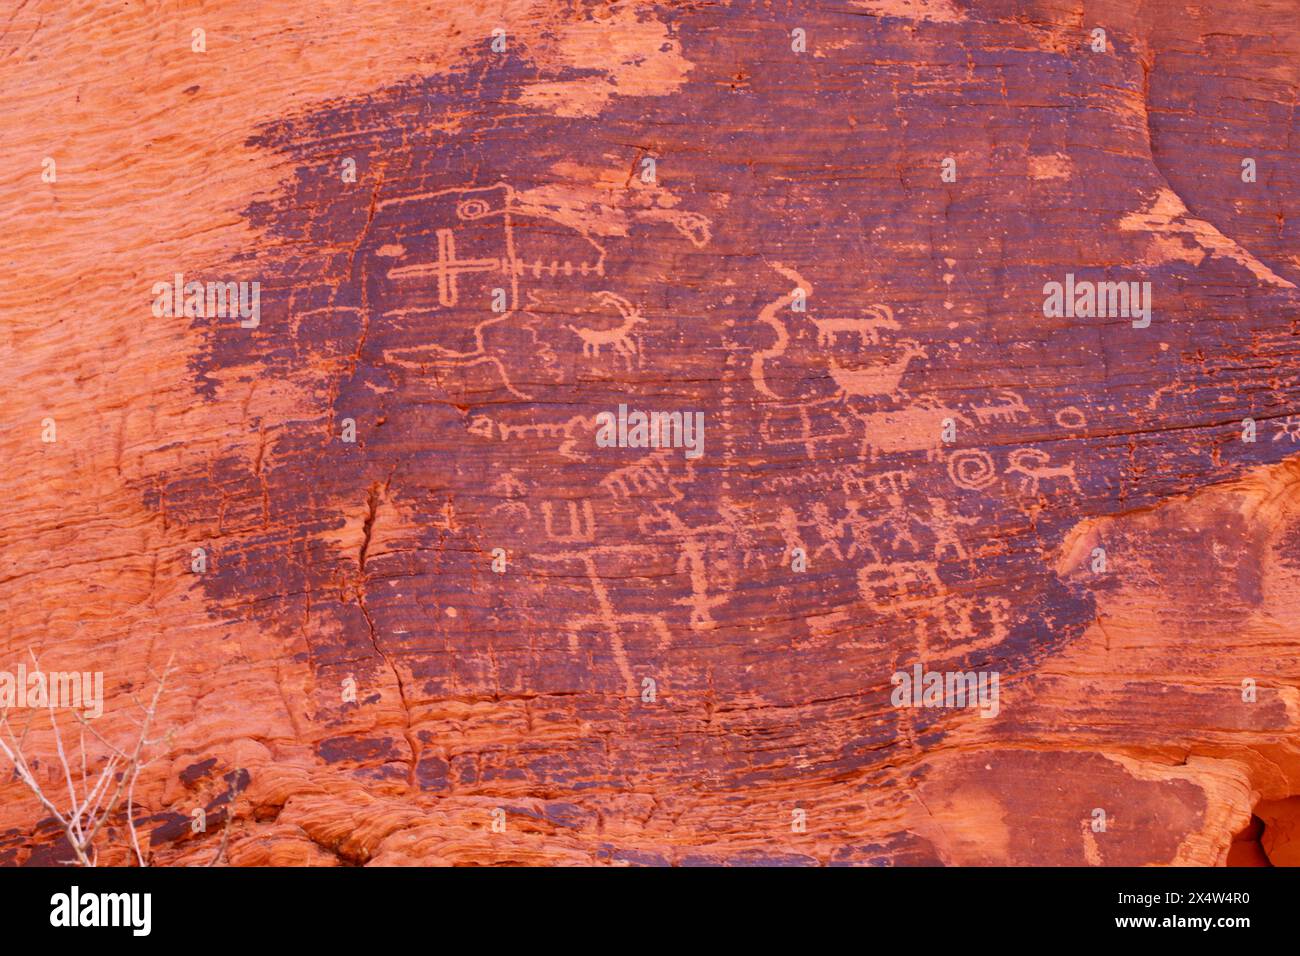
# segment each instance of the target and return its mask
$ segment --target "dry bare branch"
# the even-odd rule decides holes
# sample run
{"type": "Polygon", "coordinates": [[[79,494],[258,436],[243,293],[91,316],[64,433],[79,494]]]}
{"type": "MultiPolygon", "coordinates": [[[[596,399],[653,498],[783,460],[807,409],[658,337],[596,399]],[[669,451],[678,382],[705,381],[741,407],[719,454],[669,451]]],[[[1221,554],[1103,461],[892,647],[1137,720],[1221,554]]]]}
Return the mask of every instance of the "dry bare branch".
{"type": "MultiPolygon", "coordinates": [[[[94,842],[103,826],[117,812],[124,795],[132,848],[140,866],[147,866],[140,848],[134,818],[134,792],[139,773],[154,760],[145,756],[146,749],[168,738],[170,733],[150,740],[149,731],[156,717],[158,704],[172,670],[172,659],[160,676],[149,671],[156,681],[154,692],[147,706],[136,699],[143,712],[142,720],[132,721],[140,729],[130,753],[108,741],[77,711],[72,712],[80,725],[79,739],[81,774],[80,796],[73,777],[74,762],[69,759],[58,724],[53,693],[47,694],[47,708],[57,755],[67,789],[68,808],[63,811],[47,793],[33,772],[24,747],[31,724],[30,719],[20,739],[14,734],[7,709],[0,712],[0,751],[9,759],[20,780],[62,828],[79,866],[95,866],[100,856],[94,842]],[[101,743],[106,751],[104,766],[91,784],[86,741],[86,730],[101,743]]],[[[38,672],[40,666],[34,651],[31,656],[38,672]]]]}

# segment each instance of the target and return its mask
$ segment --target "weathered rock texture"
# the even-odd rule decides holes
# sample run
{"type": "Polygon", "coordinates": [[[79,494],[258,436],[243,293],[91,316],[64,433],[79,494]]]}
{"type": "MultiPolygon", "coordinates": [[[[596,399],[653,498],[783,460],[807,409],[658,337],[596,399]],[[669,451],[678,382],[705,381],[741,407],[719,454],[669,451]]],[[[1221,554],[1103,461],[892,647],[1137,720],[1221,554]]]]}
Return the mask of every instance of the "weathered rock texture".
{"type": "MultiPolygon", "coordinates": [[[[175,655],[160,720],[176,734],[140,784],[137,812],[155,864],[206,862],[231,804],[234,865],[372,863],[1209,864],[1295,862],[1300,765],[1300,387],[1296,382],[1300,223],[1296,101],[1300,75],[1300,5],[1294,0],[1070,3],[1032,0],[861,0],[841,3],[321,2],[294,13],[251,0],[180,9],[28,2],[7,15],[0,34],[3,384],[0,669],[36,650],[44,667],[105,672],[105,736],[130,737],[130,693],[175,655]],[[705,413],[704,452],[596,447],[596,414],[629,408],[705,413]],[[999,710],[894,707],[891,674],[914,666],[999,673],[999,710]],[[1087,279],[1151,282],[1154,319],[1043,317],[1043,284],[1087,279]],[[262,319],[154,317],[154,282],[260,281],[262,319]],[[208,832],[190,832],[193,808],[208,808],[208,832]]],[[[0,860],[18,865],[62,858],[46,816],[18,783],[0,785],[0,860]]],[[[53,739],[38,719],[27,746],[48,768],[53,739]]],[[[101,859],[129,863],[120,818],[101,859]]]]}

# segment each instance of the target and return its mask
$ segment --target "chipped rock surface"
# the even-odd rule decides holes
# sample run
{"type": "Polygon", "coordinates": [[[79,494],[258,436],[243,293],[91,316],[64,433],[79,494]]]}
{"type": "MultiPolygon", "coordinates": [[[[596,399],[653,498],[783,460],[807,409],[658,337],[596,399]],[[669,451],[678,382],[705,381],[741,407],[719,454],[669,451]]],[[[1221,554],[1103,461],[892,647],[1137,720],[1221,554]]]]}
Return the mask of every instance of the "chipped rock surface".
{"type": "MultiPolygon", "coordinates": [[[[1300,167],[1296,163],[1300,9],[1295,1],[858,0],[845,3],[362,2],[280,6],[232,0],[195,12],[25,4],[3,26],[0,208],[9,232],[1,284],[0,666],[104,673],[104,738],[130,742],[136,697],[173,661],[157,722],[169,732],[133,795],[145,855],[164,866],[211,859],[227,818],[229,864],[1263,864],[1300,863],[1300,386],[1300,167]],[[260,283],[256,320],[156,308],[178,272],[188,281],[260,283]],[[1149,283],[1150,322],[1094,308],[1046,309],[1046,284],[1149,283]],[[979,706],[898,706],[896,683],[920,673],[996,675],[979,706]],[[658,449],[604,440],[621,406],[703,425],[658,449]]],[[[51,819],[6,766],[0,790],[0,864],[49,864],[68,858],[51,819]]],[[[43,782],[62,780],[45,712],[10,711],[43,782]]],[[[102,838],[101,863],[133,863],[121,813],[102,838]]]]}

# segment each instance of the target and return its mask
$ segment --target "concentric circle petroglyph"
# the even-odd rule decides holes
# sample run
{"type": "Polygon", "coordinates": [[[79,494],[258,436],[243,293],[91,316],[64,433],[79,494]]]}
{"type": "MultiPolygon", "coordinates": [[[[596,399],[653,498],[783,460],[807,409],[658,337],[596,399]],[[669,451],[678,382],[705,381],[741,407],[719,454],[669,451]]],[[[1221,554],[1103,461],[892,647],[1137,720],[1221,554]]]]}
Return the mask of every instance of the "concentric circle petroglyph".
{"type": "Polygon", "coordinates": [[[948,472],[953,482],[959,487],[969,490],[980,490],[989,486],[997,479],[997,473],[991,455],[979,449],[964,449],[953,453],[948,460],[948,472]]]}

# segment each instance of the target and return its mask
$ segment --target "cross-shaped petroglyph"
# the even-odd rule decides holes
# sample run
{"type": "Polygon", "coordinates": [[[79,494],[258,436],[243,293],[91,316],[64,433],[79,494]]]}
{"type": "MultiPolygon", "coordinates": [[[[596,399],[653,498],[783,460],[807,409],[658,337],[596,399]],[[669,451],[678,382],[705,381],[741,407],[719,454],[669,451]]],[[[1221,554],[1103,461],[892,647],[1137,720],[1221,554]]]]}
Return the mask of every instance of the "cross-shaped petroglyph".
{"type": "Polygon", "coordinates": [[[900,402],[905,401],[906,395],[900,388],[901,381],[913,359],[927,357],[926,351],[914,340],[902,340],[900,353],[890,361],[854,369],[843,367],[834,356],[828,360],[830,376],[839,388],[838,397],[846,402],[852,397],[888,397],[900,402]]]}

